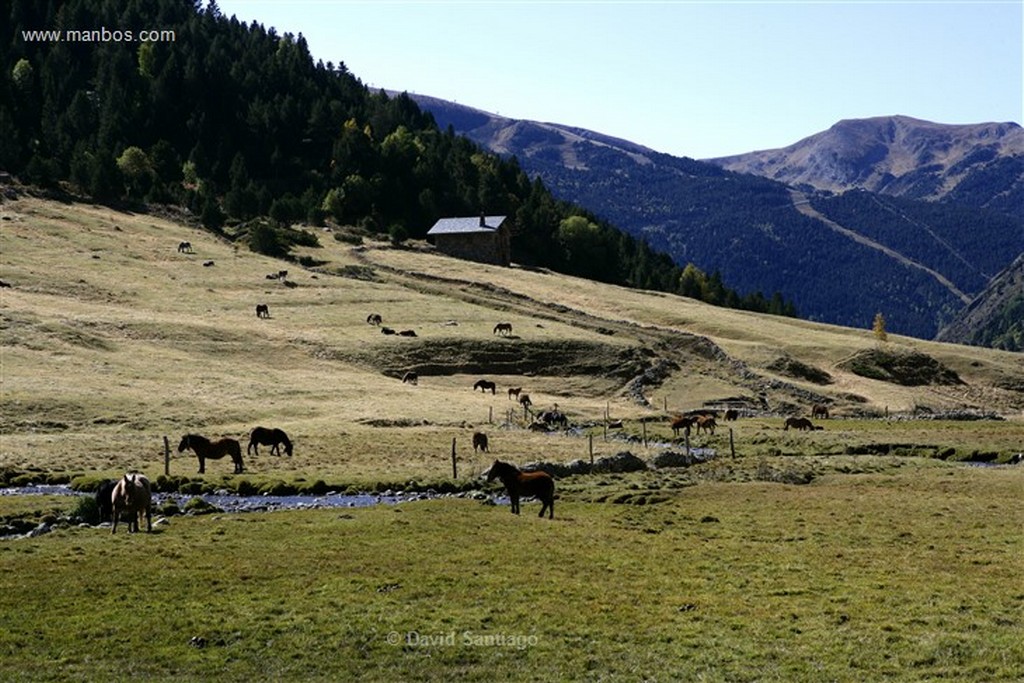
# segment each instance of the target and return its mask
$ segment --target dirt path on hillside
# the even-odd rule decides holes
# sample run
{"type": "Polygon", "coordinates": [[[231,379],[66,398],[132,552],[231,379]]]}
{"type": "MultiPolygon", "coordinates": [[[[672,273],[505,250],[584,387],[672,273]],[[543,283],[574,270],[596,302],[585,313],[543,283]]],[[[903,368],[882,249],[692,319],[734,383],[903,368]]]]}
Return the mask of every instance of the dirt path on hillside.
{"type": "Polygon", "coordinates": [[[965,304],[970,303],[971,297],[958,289],[954,283],[938,272],[898,252],[833,221],[813,208],[805,193],[791,189],[790,194],[794,207],[801,213],[819,221],[832,230],[858,243],[881,252],[887,256],[908,267],[923,271],[933,278],[941,285],[965,304]]]}

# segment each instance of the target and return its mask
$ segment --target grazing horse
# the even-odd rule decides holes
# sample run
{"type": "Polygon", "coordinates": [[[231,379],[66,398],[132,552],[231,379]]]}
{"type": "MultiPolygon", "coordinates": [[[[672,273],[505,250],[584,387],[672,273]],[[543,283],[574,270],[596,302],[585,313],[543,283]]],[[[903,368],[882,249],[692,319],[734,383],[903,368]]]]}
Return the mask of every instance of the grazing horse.
{"type": "Polygon", "coordinates": [[[790,417],[785,420],[784,430],[787,430],[792,427],[797,430],[805,430],[809,431],[815,429],[813,425],[809,419],[800,417],[790,417]]]}
{"type": "Polygon", "coordinates": [[[257,304],[255,309],[257,318],[266,319],[270,318],[269,309],[268,304],[257,304]]]}
{"type": "Polygon", "coordinates": [[[475,453],[478,449],[483,452],[488,452],[489,448],[487,435],[481,432],[474,432],[472,438],[472,442],[475,453]]]}
{"type": "Polygon", "coordinates": [[[518,400],[521,405],[525,408],[532,406],[532,400],[528,394],[521,394],[518,400]]]}
{"type": "Polygon", "coordinates": [[[189,448],[194,451],[199,461],[199,474],[205,473],[205,460],[209,459],[214,460],[222,458],[229,454],[234,464],[234,474],[241,474],[244,470],[240,444],[236,439],[226,438],[213,442],[200,435],[187,434],[182,439],[178,447],[179,454],[189,448]]]}
{"type": "Polygon", "coordinates": [[[711,435],[714,435],[716,425],[716,421],[714,417],[709,415],[699,415],[696,419],[696,430],[698,435],[703,430],[711,435]]]}
{"type": "Polygon", "coordinates": [[[403,383],[407,383],[415,385],[418,385],[418,373],[411,371],[404,373],[402,380],[403,383]]]}
{"type": "Polygon", "coordinates": [[[140,474],[125,474],[123,478],[116,483],[111,494],[111,502],[112,534],[116,532],[117,525],[122,512],[126,512],[130,514],[128,525],[129,532],[138,532],[141,519],[145,516],[148,532],[152,532],[151,511],[151,488],[148,479],[140,474]]]}
{"type": "Polygon", "coordinates": [[[537,418],[540,421],[549,426],[557,424],[564,428],[568,428],[568,420],[565,414],[557,410],[549,410],[541,413],[537,418]]]}
{"type": "Polygon", "coordinates": [[[549,519],[553,519],[554,497],[554,481],[548,473],[542,471],[530,472],[523,472],[511,464],[495,460],[487,473],[487,481],[492,481],[496,478],[500,479],[504,485],[511,501],[511,513],[518,515],[520,511],[520,496],[534,496],[542,502],[542,507],[538,516],[543,517],[545,510],[549,510],[549,519]]]}
{"type": "Polygon", "coordinates": [[[371,325],[380,326],[382,323],[382,316],[377,313],[372,313],[367,316],[366,322],[371,325]]]}
{"type": "Polygon", "coordinates": [[[292,457],[293,445],[287,435],[283,430],[276,428],[266,428],[259,426],[252,430],[250,437],[250,441],[247,450],[247,454],[252,454],[255,450],[255,455],[258,455],[258,445],[267,445],[271,446],[270,454],[280,456],[280,445],[283,444],[287,456],[292,457]]]}
{"type": "Polygon", "coordinates": [[[811,415],[812,413],[812,418],[818,418],[829,419],[829,411],[827,406],[820,404],[816,404],[812,406],[811,415]]]}
{"type": "Polygon", "coordinates": [[[522,390],[522,387],[511,388],[511,386],[508,390],[508,398],[510,401],[513,397],[518,398],[522,390]]]}
{"type": "Polygon", "coordinates": [[[493,328],[493,334],[500,334],[506,336],[511,335],[512,331],[512,324],[507,322],[500,322],[493,328]]]}
{"type": "Polygon", "coordinates": [[[496,391],[496,383],[485,379],[480,379],[474,384],[473,389],[474,391],[479,388],[483,394],[488,390],[490,390],[493,396],[496,391]]]}
{"type": "Polygon", "coordinates": [[[679,431],[683,430],[685,435],[689,435],[691,429],[696,422],[696,418],[689,416],[679,416],[674,419],[670,425],[674,435],[678,437],[679,431]]]}
{"type": "Polygon", "coordinates": [[[729,409],[725,411],[724,416],[725,421],[736,421],[739,416],[737,409],[729,409]]]}
{"type": "Polygon", "coordinates": [[[178,253],[193,253],[193,249],[191,244],[187,241],[183,241],[179,243],[178,248],[178,253]]]}

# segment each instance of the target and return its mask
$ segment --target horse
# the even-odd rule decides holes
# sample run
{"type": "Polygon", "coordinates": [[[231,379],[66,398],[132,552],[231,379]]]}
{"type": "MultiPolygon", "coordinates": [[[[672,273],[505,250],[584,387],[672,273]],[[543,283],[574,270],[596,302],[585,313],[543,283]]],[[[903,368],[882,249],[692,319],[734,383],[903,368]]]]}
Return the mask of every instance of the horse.
{"type": "Polygon", "coordinates": [[[240,444],[236,439],[226,438],[213,442],[200,435],[187,434],[182,439],[178,447],[179,454],[187,449],[193,450],[199,461],[199,474],[205,473],[205,459],[215,460],[229,454],[234,464],[234,474],[241,474],[244,470],[240,444]]]}
{"type": "Polygon", "coordinates": [[[138,532],[141,520],[144,514],[147,524],[147,532],[152,532],[151,507],[151,488],[148,479],[140,474],[125,474],[123,478],[116,483],[111,494],[111,504],[112,534],[116,533],[118,522],[122,512],[126,512],[130,514],[128,525],[129,532],[138,532]]]}
{"type": "Polygon", "coordinates": [[[269,309],[268,304],[257,304],[255,308],[257,317],[262,319],[266,318],[266,319],[270,318],[269,309]]]}
{"type": "Polygon", "coordinates": [[[388,327],[381,327],[381,333],[385,335],[395,335],[396,333],[397,332],[393,329],[388,327]]]}
{"type": "Polygon", "coordinates": [[[532,400],[528,394],[521,394],[518,400],[521,405],[525,408],[532,406],[532,400]]]}
{"type": "Polygon", "coordinates": [[[179,243],[178,248],[178,253],[193,253],[193,249],[191,244],[187,241],[183,241],[179,243]]]}
{"type": "Polygon", "coordinates": [[[550,410],[542,412],[538,417],[538,420],[549,426],[557,424],[564,428],[568,428],[568,420],[565,414],[557,410],[550,410]]]}
{"type": "Polygon", "coordinates": [[[403,330],[396,333],[400,336],[409,337],[417,337],[417,333],[413,330],[409,329],[407,330],[403,330]]]}
{"type": "Polygon", "coordinates": [[[489,448],[487,435],[481,432],[474,432],[472,439],[473,448],[475,453],[478,449],[482,452],[488,452],[489,448]]]}
{"type": "Polygon", "coordinates": [[[111,520],[112,512],[112,494],[117,482],[110,480],[103,480],[97,488],[95,495],[95,499],[99,512],[99,521],[111,520]]]}
{"type": "Polygon", "coordinates": [[[511,335],[512,331],[512,324],[507,322],[500,322],[493,328],[493,334],[500,334],[506,336],[511,335]]]}
{"type": "Polygon", "coordinates": [[[474,384],[473,389],[474,391],[479,388],[483,394],[489,389],[494,396],[496,389],[496,383],[485,379],[480,379],[474,384]]]}
{"type": "Polygon", "coordinates": [[[530,472],[523,472],[511,464],[496,460],[488,470],[487,479],[488,483],[496,478],[500,479],[504,485],[511,501],[511,510],[513,514],[520,515],[520,496],[534,496],[542,502],[542,507],[538,516],[543,517],[545,510],[549,510],[549,519],[553,519],[554,497],[554,481],[548,473],[542,471],[530,472]]]}
{"type": "Polygon", "coordinates": [[[787,430],[792,427],[797,430],[808,430],[806,431],[814,430],[815,428],[809,419],[800,417],[790,417],[785,420],[784,430],[787,430]]]}
{"type": "Polygon", "coordinates": [[[404,373],[402,380],[403,383],[407,383],[415,385],[418,385],[418,373],[411,371],[404,373]]]}
{"type": "Polygon", "coordinates": [[[699,435],[702,429],[707,433],[714,436],[716,425],[716,421],[714,417],[709,415],[701,415],[696,418],[696,430],[699,435]]]}
{"type": "Polygon", "coordinates": [[[829,411],[827,406],[820,404],[816,404],[812,406],[811,412],[812,418],[818,418],[829,419],[829,411]]]}
{"type": "Polygon", "coordinates": [[[739,416],[737,409],[727,409],[724,414],[725,421],[736,421],[739,416]]]}
{"type": "Polygon", "coordinates": [[[696,418],[689,416],[679,416],[674,419],[670,425],[674,435],[678,437],[679,431],[683,430],[684,434],[688,435],[691,429],[696,422],[696,418]]]}
{"type": "Polygon", "coordinates": [[[255,448],[255,455],[258,455],[258,445],[267,445],[271,446],[270,454],[280,456],[280,445],[283,444],[287,456],[292,457],[293,445],[287,435],[283,430],[276,428],[266,428],[258,426],[251,431],[250,440],[247,450],[247,454],[252,454],[255,448]]]}
{"type": "Polygon", "coordinates": [[[511,386],[508,390],[508,399],[510,400],[514,397],[518,398],[522,390],[522,387],[511,388],[511,386]]]}
{"type": "Polygon", "coordinates": [[[368,315],[366,320],[367,324],[378,326],[382,325],[382,316],[377,313],[372,313],[368,315]]]}

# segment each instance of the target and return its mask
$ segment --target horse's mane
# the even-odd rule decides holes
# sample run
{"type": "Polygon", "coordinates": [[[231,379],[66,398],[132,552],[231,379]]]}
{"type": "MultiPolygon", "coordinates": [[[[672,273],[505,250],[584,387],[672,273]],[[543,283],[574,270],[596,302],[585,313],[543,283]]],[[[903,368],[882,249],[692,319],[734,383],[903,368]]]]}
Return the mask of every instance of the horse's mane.
{"type": "Polygon", "coordinates": [[[210,445],[212,442],[204,436],[196,434],[188,434],[184,437],[191,443],[194,440],[202,444],[210,445]]]}

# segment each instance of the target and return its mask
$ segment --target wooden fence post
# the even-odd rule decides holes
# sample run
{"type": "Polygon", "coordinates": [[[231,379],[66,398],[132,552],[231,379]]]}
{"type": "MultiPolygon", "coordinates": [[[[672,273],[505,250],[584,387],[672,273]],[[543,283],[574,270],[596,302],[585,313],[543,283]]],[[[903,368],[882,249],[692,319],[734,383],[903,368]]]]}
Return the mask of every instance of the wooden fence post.
{"type": "Polygon", "coordinates": [[[731,457],[735,458],[736,456],[734,445],[733,430],[730,426],[729,431],[729,438],[731,457]]]}
{"type": "Polygon", "coordinates": [[[589,454],[591,467],[593,467],[594,461],[593,440],[593,436],[592,432],[589,436],[589,454]]]}
{"type": "Polygon", "coordinates": [[[642,438],[643,445],[646,449],[648,445],[646,425],[646,420],[641,420],[642,428],[642,438]]]}
{"type": "Polygon", "coordinates": [[[493,424],[493,406],[489,406],[489,411],[488,424],[493,424]]]}
{"type": "Polygon", "coordinates": [[[687,428],[684,432],[685,453],[688,457],[690,454],[690,444],[689,431],[687,428]]]}
{"type": "Polygon", "coordinates": [[[453,475],[453,479],[458,479],[457,470],[456,445],[456,440],[454,437],[452,441],[451,455],[452,469],[453,475]]]}
{"type": "Polygon", "coordinates": [[[170,465],[170,447],[168,437],[164,435],[163,439],[164,445],[164,473],[166,477],[170,475],[169,469],[170,465]]]}

